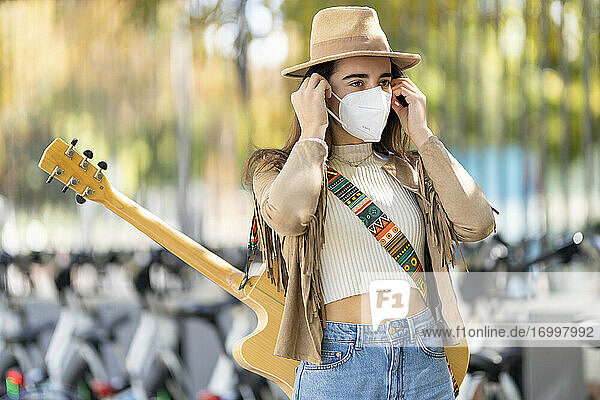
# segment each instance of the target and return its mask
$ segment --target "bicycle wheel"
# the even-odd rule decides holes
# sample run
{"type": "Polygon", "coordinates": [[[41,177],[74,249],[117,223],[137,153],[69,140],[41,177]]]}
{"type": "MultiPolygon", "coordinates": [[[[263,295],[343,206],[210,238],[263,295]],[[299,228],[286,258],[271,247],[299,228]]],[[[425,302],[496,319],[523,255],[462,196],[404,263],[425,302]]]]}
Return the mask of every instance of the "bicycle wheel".
{"type": "Polygon", "coordinates": [[[473,400],[521,400],[522,398],[521,394],[515,381],[509,374],[503,372],[499,374],[499,379],[497,382],[488,380],[484,375],[474,391],[473,400]]]}

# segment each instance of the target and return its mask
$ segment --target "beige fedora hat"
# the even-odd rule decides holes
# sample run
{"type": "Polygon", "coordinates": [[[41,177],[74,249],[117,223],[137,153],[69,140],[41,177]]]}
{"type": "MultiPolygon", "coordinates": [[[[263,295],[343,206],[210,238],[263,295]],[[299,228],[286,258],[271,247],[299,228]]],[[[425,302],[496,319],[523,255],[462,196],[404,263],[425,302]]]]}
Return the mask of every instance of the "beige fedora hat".
{"type": "Polygon", "coordinates": [[[380,25],[376,11],[372,8],[363,6],[340,6],[321,9],[313,16],[310,41],[310,60],[306,62],[283,69],[281,75],[288,78],[302,78],[310,66],[329,61],[355,56],[382,56],[389,57],[393,63],[403,70],[414,66],[420,62],[421,58],[420,54],[391,51],[387,38],[380,25]]]}

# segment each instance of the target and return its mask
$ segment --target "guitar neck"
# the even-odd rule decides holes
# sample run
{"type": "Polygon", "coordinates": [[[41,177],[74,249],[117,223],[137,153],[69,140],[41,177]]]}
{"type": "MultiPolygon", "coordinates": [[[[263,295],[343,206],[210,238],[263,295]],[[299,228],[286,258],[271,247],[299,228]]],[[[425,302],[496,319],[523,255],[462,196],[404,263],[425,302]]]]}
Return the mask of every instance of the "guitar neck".
{"type": "Polygon", "coordinates": [[[243,273],[218,256],[206,249],[188,236],[177,230],[126,196],[111,188],[111,192],[102,203],[106,207],[125,220],[178,257],[183,261],[201,273],[235,297],[240,299],[243,292],[237,289],[243,277],[243,273]]]}

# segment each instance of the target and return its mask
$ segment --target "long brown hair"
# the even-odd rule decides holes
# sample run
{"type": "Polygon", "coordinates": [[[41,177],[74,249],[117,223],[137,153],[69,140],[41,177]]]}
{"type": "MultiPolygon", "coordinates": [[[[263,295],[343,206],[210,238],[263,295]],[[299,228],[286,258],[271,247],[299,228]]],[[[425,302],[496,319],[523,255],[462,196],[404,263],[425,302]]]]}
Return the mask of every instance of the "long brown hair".
{"type": "MultiPolygon", "coordinates": [[[[281,171],[293,147],[300,137],[301,129],[297,115],[294,111],[290,129],[290,133],[285,144],[281,149],[269,148],[256,149],[245,161],[242,172],[241,181],[243,187],[251,187],[253,175],[257,168],[266,170],[275,169],[281,171]]],[[[400,122],[395,112],[391,110],[380,141],[373,143],[373,150],[383,155],[394,154],[404,158],[409,144],[409,136],[402,133],[400,122]]],[[[298,87],[315,72],[329,80],[335,69],[335,60],[311,66],[307,71],[298,86],[298,87]]],[[[328,114],[329,122],[325,135],[325,141],[329,148],[328,159],[331,155],[333,146],[333,137],[331,131],[331,127],[335,120],[328,114]]],[[[391,62],[391,72],[393,78],[406,76],[398,66],[391,62]]]]}

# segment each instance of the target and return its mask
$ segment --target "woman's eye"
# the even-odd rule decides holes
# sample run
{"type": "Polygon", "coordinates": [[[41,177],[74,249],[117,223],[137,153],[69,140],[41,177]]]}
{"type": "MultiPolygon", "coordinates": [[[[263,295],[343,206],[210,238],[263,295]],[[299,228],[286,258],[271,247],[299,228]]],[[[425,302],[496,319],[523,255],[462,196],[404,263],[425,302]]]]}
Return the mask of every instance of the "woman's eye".
{"type": "MultiPolygon", "coordinates": [[[[362,81],[353,81],[355,82],[351,82],[350,85],[353,86],[357,87],[361,85],[362,85],[362,81]]],[[[380,84],[385,84],[382,86],[386,86],[390,84],[390,82],[389,80],[385,80],[385,81],[380,82],[380,84]]]]}

